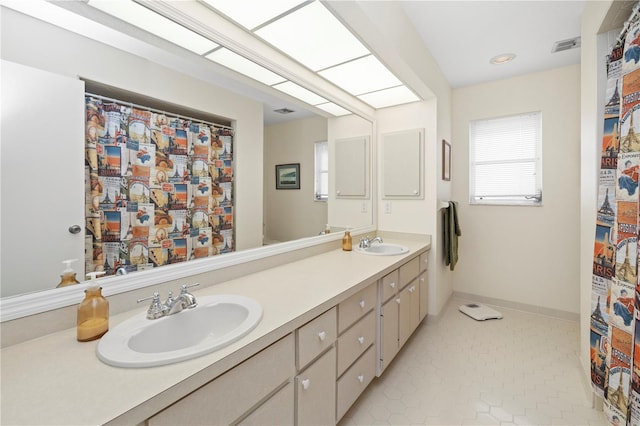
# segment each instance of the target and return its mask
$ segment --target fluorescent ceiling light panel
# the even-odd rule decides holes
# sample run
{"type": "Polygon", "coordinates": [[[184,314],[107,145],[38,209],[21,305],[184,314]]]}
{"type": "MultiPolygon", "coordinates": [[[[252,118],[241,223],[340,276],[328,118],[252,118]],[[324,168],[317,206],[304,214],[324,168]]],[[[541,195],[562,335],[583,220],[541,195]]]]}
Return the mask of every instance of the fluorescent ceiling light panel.
{"type": "Polygon", "coordinates": [[[419,98],[405,86],[400,86],[391,88],[358,96],[359,99],[375,108],[381,108],[413,102],[419,100],[419,98]]]}
{"type": "Polygon", "coordinates": [[[274,84],[286,81],[285,78],[253,62],[252,61],[225,48],[221,48],[204,57],[208,59],[247,76],[253,79],[270,86],[274,84]]]}
{"type": "Polygon", "coordinates": [[[369,54],[368,49],[336,19],[323,5],[316,1],[297,10],[275,21],[256,31],[255,34],[262,38],[307,67],[315,71],[326,68],[369,54]]]}
{"type": "Polygon", "coordinates": [[[348,92],[354,95],[358,95],[397,86],[403,83],[394,75],[373,55],[370,55],[365,57],[330,68],[319,72],[319,74],[348,92]]]}
{"type": "Polygon", "coordinates": [[[306,0],[205,0],[203,1],[208,4],[234,21],[248,29],[251,30],[295,7],[304,2],[306,0]]]}
{"type": "Polygon", "coordinates": [[[328,100],[320,96],[297,84],[290,81],[286,81],[286,82],[275,85],[272,87],[290,95],[302,101],[312,105],[316,105],[328,102],[328,100]]]}
{"type": "Polygon", "coordinates": [[[200,55],[212,50],[219,45],[212,41],[144,7],[129,0],[90,0],[89,5],[144,30],[200,55]]]}
{"type": "Polygon", "coordinates": [[[336,104],[332,102],[316,105],[316,107],[321,109],[335,116],[340,116],[352,114],[352,112],[347,110],[336,104]]]}

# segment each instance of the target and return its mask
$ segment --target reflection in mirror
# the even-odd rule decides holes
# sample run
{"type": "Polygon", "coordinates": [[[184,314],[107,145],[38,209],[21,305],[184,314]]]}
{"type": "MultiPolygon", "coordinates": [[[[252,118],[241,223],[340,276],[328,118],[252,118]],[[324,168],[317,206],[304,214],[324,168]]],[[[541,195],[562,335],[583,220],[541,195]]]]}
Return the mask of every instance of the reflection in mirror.
{"type": "MultiPolygon", "coordinates": [[[[94,81],[164,100],[170,103],[228,118],[237,132],[237,205],[236,220],[238,232],[236,239],[238,251],[260,248],[265,239],[280,241],[316,236],[329,224],[337,230],[348,226],[372,226],[372,200],[336,200],[330,185],[328,202],[313,201],[313,142],[329,140],[330,168],[333,161],[332,144],[336,139],[371,135],[372,123],[354,115],[327,119],[315,117],[282,124],[285,128],[277,129],[277,125],[262,126],[266,100],[264,93],[251,100],[247,94],[259,92],[249,87],[241,96],[226,87],[237,88],[238,82],[221,85],[215,74],[217,68],[207,59],[198,60],[173,49],[161,50],[130,37],[118,38],[114,30],[99,26],[89,27],[87,35],[81,35],[2,6],[2,59],[59,77],[69,82],[78,96],[70,105],[60,103],[62,97],[52,91],[59,83],[37,85],[40,99],[52,99],[51,110],[61,111],[71,122],[68,135],[60,133],[61,121],[43,121],[49,115],[39,115],[38,121],[47,136],[47,144],[40,144],[38,155],[46,160],[55,159],[56,147],[77,143],[74,156],[51,162],[54,171],[38,174],[41,184],[46,181],[53,189],[44,191],[38,186],[27,188],[35,192],[23,196],[20,202],[6,203],[6,186],[25,173],[5,165],[5,129],[3,125],[2,188],[2,263],[19,262],[23,272],[12,290],[6,291],[7,281],[2,277],[2,293],[3,309],[7,298],[14,304],[27,303],[22,295],[48,291],[45,298],[51,298],[50,292],[69,294],[69,300],[77,300],[77,295],[67,292],[67,288],[55,289],[64,266],[61,261],[72,258],[83,259],[84,253],[69,253],[63,248],[66,241],[73,237],[68,228],[83,223],[84,204],[83,141],[84,89],[78,76],[94,81]],[[297,191],[280,191],[275,195],[275,164],[301,163],[301,189],[297,191]],[[284,145],[278,148],[273,136],[278,133],[309,146],[304,158],[287,158],[295,149],[284,145]],[[47,221],[45,234],[30,235],[31,226],[15,227],[9,218],[29,215],[39,212],[36,216],[26,216],[31,221],[47,221]],[[303,194],[307,203],[319,210],[312,218],[290,197],[303,194]],[[279,226],[273,225],[272,219],[286,217],[291,214],[285,227],[291,234],[270,233],[279,226]],[[33,207],[25,205],[45,193],[51,197],[33,207]],[[96,41],[97,33],[111,35],[115,39],[104,42],[96,41]],[[62,182],[61,171],[69,171],[71,182],[62,182]],[[53,143],[52,135],[62,135],[62,140],[53,143]],[[302,227],[297,227],[293,219],[300,220],[302,227]],[[71,211],[62,213],[62,206],[71,211]]],[[[145,283],[131,275],[106,278],[102,281],[112,288],[118,288],[118,283],[127,283],[127,290],[161,282],[147,270],[144,274],[145,283]]],[[[6,110],[3,98],[2,120],[21,115],[25,123],[33,122],[33,104],[26,103],[21,109],[6,110]]],[[[74,267],[81,282],[85,279],[81,262],[75,262],[74,267]]],[[[15,81],[6,80],[3,66],[3,89],[15,81]]],[[[48,310],[44,300],[39,312],[48,310]]],[[[240,252],[217,257],[234,256],[240,252]]],[[[21,158],[18,151],[14,158],[21,158]]],[[[290,105],[286,99],[282,104],[290,105]]]]}
{"type": "Polygon", "coordinates": [[[264,245],[313,236],[326,232],[327,226],[333,232],[372,224],[369,171],[370,167],[369,143],[372,130],[371,122],[354,115],[327,119],[318,117],[281,123],[265,127],[264,140],[264,245]],[[329,187],[333,187],[326,200],[317,200],[315,184],[316,176],[315,143],[328,140],[329,187]],[[300,163],[300,189],[284,190],[276,188],[275,165],[300,163]],[[342,196],[335,177],[341,169],[347,190],[342,196]],[[343,150],[344,141],[354,141],[357,150],[343,150]],[[357,194],[348,188],[358,188],[357,194]]]}

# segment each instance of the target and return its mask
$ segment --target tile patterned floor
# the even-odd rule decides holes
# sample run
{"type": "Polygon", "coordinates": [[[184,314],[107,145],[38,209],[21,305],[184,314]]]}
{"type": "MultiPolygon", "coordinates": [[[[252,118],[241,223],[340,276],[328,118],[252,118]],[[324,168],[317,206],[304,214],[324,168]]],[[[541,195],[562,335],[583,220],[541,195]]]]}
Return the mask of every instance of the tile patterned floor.
{"type": "Polygon", "coordinates": [[[607,425],[603,412],[591,409],[583,386],[578,360],[579,348],[579,323],[499,307],[495,307],[504,315],[504,319],[478,322],[459,312],[456,307],[469,301],[451,299],[438,322],[421,325],[384,374],[373,381],[340,422],[339,426],[367,425],[607,425]]]}

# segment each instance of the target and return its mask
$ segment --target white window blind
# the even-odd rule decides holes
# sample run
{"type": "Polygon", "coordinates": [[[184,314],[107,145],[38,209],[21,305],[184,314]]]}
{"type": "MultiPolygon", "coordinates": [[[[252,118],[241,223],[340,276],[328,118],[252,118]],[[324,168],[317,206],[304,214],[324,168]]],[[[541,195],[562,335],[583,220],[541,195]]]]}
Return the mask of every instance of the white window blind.
{"type": "Polygon", "coordinates": [[[541,137],[541,112],[532,112],[512,116],[472,121],[470,125],[469,141],[470,145],[470,204],[479,204],[540,205],[542,200],[541,137]]]}
{"type": "Polygon", "coordinates": [[[314,198],[318,201],[326,201],[328,198],[328,177],[329,173],[328,166],[328,144],[325,140],[321,142],[315,142],[314,146],[315,154],[315,171],[314,198]]]}

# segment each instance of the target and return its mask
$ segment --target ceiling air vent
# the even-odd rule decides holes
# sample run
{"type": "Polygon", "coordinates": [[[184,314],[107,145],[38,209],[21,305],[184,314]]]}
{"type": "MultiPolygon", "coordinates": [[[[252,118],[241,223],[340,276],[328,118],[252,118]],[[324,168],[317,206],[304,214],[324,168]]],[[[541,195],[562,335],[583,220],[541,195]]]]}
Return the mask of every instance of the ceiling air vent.
{"type": "Polygon", "coordinates": [[[286,108],[282,108],[280,109],[274,110],[274,112],[282,114],[287,114],[295,112],[296,111],[286,108]]]}
{"type": "Polygon", "coordinates": [[[569,50],[575,48],[581,47],[581,37],[575,37],[570,39],[555,42],[553,47],[551,51],[553,53],[569,50]]]}

